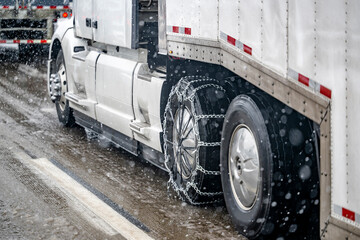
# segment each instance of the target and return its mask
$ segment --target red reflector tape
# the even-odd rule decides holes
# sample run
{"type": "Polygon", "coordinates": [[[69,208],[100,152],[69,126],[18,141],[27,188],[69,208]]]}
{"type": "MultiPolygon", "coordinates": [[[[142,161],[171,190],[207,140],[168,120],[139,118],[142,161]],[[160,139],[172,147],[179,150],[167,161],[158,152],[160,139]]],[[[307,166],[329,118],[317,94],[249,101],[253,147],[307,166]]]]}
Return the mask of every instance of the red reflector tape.
{"type": "Polygon", "coordinates": [[[7,5],[3,6],[4,5],[0,5],[0,11],[2,9],[6,10],[10,10],[15,9],[15,6],[11,6],[7,5]]]}
{"type": "Polygon", "coordinates": [[[321,85],[320,86],[320,93],[327,97],[331,99],[332,95],[332,91],[329,89],[321,85]]]}
{"type": "Polygon", "coordinates": [[[232,45],[246,53],[250,55],[252,55],[252,48],[249,46],[242,43],[242,42],[235,38],[223,32],[220,32],[220,39],[223,40],[228,43],[232,45]]]}
{"type": "Polygon", "coordinates": [[[179,33],[179,27],[175,26],[173,26],[172,29],[174,33],[179,33]]]}
{"type": "Polygon", "coordinates": [[[331,99],[332,95],[332,91],[329,89],[310,78],[303,75],[294,70],[289,68],[288,71],[288,77],[293,79],[299,82],[308,87],[317,93],[319,93],[328,98],[331,99]]]}
{"type": "Polygon", "coordinates": [[[349,219],[353,221],[355,221],[355,212],[349,210],[344,208],[342,208],[342,216],[349,219]]]}
{"type": "Polygon", "coordinates": [[[191,35],[192,33],[192,29],[187,27],[173,26],[167,26],[167,31],[169,32],[183,34],[187,35],[191,35]]]}
{"type": "Polygon", "coordinates": [[[63,6],[55,6],[57,5],[47,6],[40,5],[38,6],[32,6],[32,8],[33,10],[38,9],[48,10],[49,9],[53,10],[56,9],[69,9],[71,8],[67,5],[63,6]]]}
{"type": "Polygon", "coordinates": [[[51,39],[36,39],[20,40],[17,39],[13,40],[0,40],[0,44],[47,44],[51,43],[51,39]]]}
{"type": "Polygon", "coordinates": [[[307,86],[309,86],[309,80],[311,80],[307,77],[306,77],[303,75],[299,73],[298,76],[298,81],[303,84],[307,86]]]}
{"type": "Polygon", "coordinates": [[[236,39],[228,35],[227,38],[227,42],[233,45],[234,47],[236,43],[236,39]]]}
{"type": "Polygon", "coordinates": [[[334,204],[332,209],[333,213],[334,213],[340,217],[345,218],[347,219],[345,220],[349,220],[354,223],[359,224],[360,224],[360,214],[356,212],[352,211],[348,209],[335,204],[334,204]]]}
{"type": "Polygon", "coordinates": [[[252,55],[252,48],[244,44],[243,43],[243,48],[244,52],[249,53],[247,54],[252,55]]]}

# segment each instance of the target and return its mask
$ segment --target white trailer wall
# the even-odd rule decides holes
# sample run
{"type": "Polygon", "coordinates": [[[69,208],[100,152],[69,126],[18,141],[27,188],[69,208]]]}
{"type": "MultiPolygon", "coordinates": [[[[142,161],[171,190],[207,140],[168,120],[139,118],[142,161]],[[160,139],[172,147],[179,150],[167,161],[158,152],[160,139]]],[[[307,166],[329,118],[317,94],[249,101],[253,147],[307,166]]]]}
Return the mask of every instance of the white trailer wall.
{"type": "Polygon", "coordinates": [[[347,49],[345,66],[346,64],[346,79],[347,113],[346,136],[348,160],[347,173],[348,192],[347,192],[348,208],[360,214],[360,193],[359,180],[360,162],[358,158],[360,155],[360,143],[359,139],[360,135],[360,129],[359,125],[360,121],[360,78],[359,80],[360,72],[360,23],[359,19],[360,7],[360,1],[356,0],[347,0],[347,13],[346,18],[347,22],[346,31],[346,39],[347,49]]]}
{"type": "Polygon", "coordinates": [[[219,31],[236,39],[240,39],[240,25],[238,24],[239,14],[239,5],[238,1],[222,0],[220,0],[219,13],[219,31]]]}
{"type": "MultiPolygon", "coordinates": [[[[237,23],[239,26],[239,40],[244,44],[252,48],[252,55],[257,59],[261,60],[261,54],[262,42],[261,38],[262,28],[262,0],[252,0],[250,1],[239,1],[238,7],[238,17],[237,21],[230,23],[229,22],[230,26],[237,23]]],[[[229,2],[234,2],[233,0],[229,2]]],[[[219,17],[222,18],[222,16],[219,17]]]]}
{"type": "Polygon", "coordinates": [[[342,207],[348,208],[347,202],[347,174],[346,170],[347,166],[346,162],[349,160],[346,155],[346,95],[345,52],[345,1],[331,0],[318,0],[316,3],[316,28],[315,69],[315,81],[326,86],[332,90],[332,110],[331,114],[332,122],[331,130],[332,136],[332,203],[342,207]]]}
{"type": "Polygon", "coordinates": [[[179,1],[175,0],[166,0],[167,30],[167,34],[176,36],[183,35],[193,38],[197,38],[218,41],[218,4],[219,4],[217,0],[183,0],[179,1]],[[180,27],[180,33],[173,33],[173,27],[180,27]],[[183,28],[191,29],[191,32],[183,33],[183,28]],[[201,11],[202,7],[206,5],[206,11],[201,11]]]}
{"type": "Polygon", "coordinates": [[[316,41],[315,40],[315,7],[314,0],[303,0],[299,1],[290,1],[289,6],[289,35],[288,39],[289,49],[289,68],[308,77],[309,78],[314,79],[315,75],[315,67],[314,63],[315,59],[315,54],[314,50],[316,41]]]}
{"type": "MultiPolygon", "coordinates": [[[[262,1],[258,0],[252,1],[220,0],[219,13],[219,34],[225,36],[229,36],[251,48],[251,54],[253,58],[261,62],[283,76],[287,74],[287,30],[286,26],[287,22],[287,0],[273,1],[262,1]]],[[[223,40],[227,45],[228,43],[223,36],[223,40]]],[[[240,46],[237,51],[243,51],[240,46]]]]}
{"type": "Polygon", "coordinates": [[[262,48],[261,60],[264,64],[280,74],[280,75],[285,76],[287,72],[287,43],[288,39],[287,32],[287,9],[288,5],[286,0],[279,0],[275,1],[263,1],[262,33],[262,43],[261,50],[262,48]]]}

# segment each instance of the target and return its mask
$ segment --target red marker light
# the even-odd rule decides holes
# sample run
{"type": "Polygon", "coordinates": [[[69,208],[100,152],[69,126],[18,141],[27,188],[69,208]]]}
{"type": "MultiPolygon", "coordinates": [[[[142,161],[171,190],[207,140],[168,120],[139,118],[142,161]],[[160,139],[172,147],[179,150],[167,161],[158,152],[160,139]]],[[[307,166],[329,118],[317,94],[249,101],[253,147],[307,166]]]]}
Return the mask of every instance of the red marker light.
{"type": "Polygon", "coordinates": [[[65,11],[62,15],[63,18],[67,18],[68,17],[68,13],[66,12],[65,11]]]}

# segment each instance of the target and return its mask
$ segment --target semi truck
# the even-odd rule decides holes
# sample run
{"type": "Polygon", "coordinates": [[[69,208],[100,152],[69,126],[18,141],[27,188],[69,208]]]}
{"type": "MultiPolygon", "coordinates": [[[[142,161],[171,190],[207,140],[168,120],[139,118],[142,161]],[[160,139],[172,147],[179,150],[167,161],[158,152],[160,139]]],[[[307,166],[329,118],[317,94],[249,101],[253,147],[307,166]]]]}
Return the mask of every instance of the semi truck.
{"type": "Polygon", "coordinates": [[[20,56],[18,57],[26,56],[26,54],[44,55],[47,56],[52,36],[54,31],[54,27],[58,19],[71,18],[71,1],[67,0],[0,0],[0,46],[4,49],[15,49],[20,56]]]}
{"type": "Polygon", "coordinates": [[[358,81],[360,56],[360,24],[357,15],[360,10],[360,2],[355,0],[304,0],[300,1],[226,0],[119,0],[75,0],[73,8],[73,18],[59,25],[52,39],[48,63],[48,89],[51,99],[55,104],[59,121],[66,126],[80,125],[89,131],[99,134],[133,154],[152,163],[168,172],[169,178],[168,184],[183,201],[196,205],[225,203],[235,229],[248,239],[358,239],[360,235],[360,194],[357,176],[360,169],[359,126],[360,81],[358,81]]]}

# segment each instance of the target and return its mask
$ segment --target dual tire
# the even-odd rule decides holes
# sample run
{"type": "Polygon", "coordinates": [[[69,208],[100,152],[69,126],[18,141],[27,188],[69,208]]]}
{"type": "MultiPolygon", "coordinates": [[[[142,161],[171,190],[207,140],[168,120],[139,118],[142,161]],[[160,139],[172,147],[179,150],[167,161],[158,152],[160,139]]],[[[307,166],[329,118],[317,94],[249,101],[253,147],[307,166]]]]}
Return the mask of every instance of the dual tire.
{"type": "Polygon", "coordinates": [[[237,230],[250,239],[311,239],[319,237],[318,227],[319,199],[319,181],[315,139],[313,132],[312,123],[301,115],[268,97],[263,93],[253,92],[247,95],[242,94],[234,98],[230,105],[229,95],[234,93],[216,81],[203,78],[183,78],[174,88],[169,97],[165,113],[164,126],[164,137],[165,161],[170,177],[170,183],[182,199],[193,204],[208,203],[224,199],[232,220],[237,230]],[[195,121],[191,125],[194,129],[194,147],[196,154],[194,165],[186,163],[179,150],[182,140],[176,141],[176,134],[177,119],[183,108],[188,109],[186,115],[192,115],[193,119],[197,119],[201,115],[222,115],[226,111],[225,118],[212,118],[195,121]],[[186,171],[186,175],[182,174],[181,164],[189,166],[193,166],[186,171]],[[204,142],[221,144],[206,147],[198,143],[204,142]],[[198,169],[206,169],[216,174],[208,174],[198,169]],[[192,93],[194,97],[191,102],[187,102],[192,93]],[[218,194],[222,189],[223,195],[218,194]]]}

